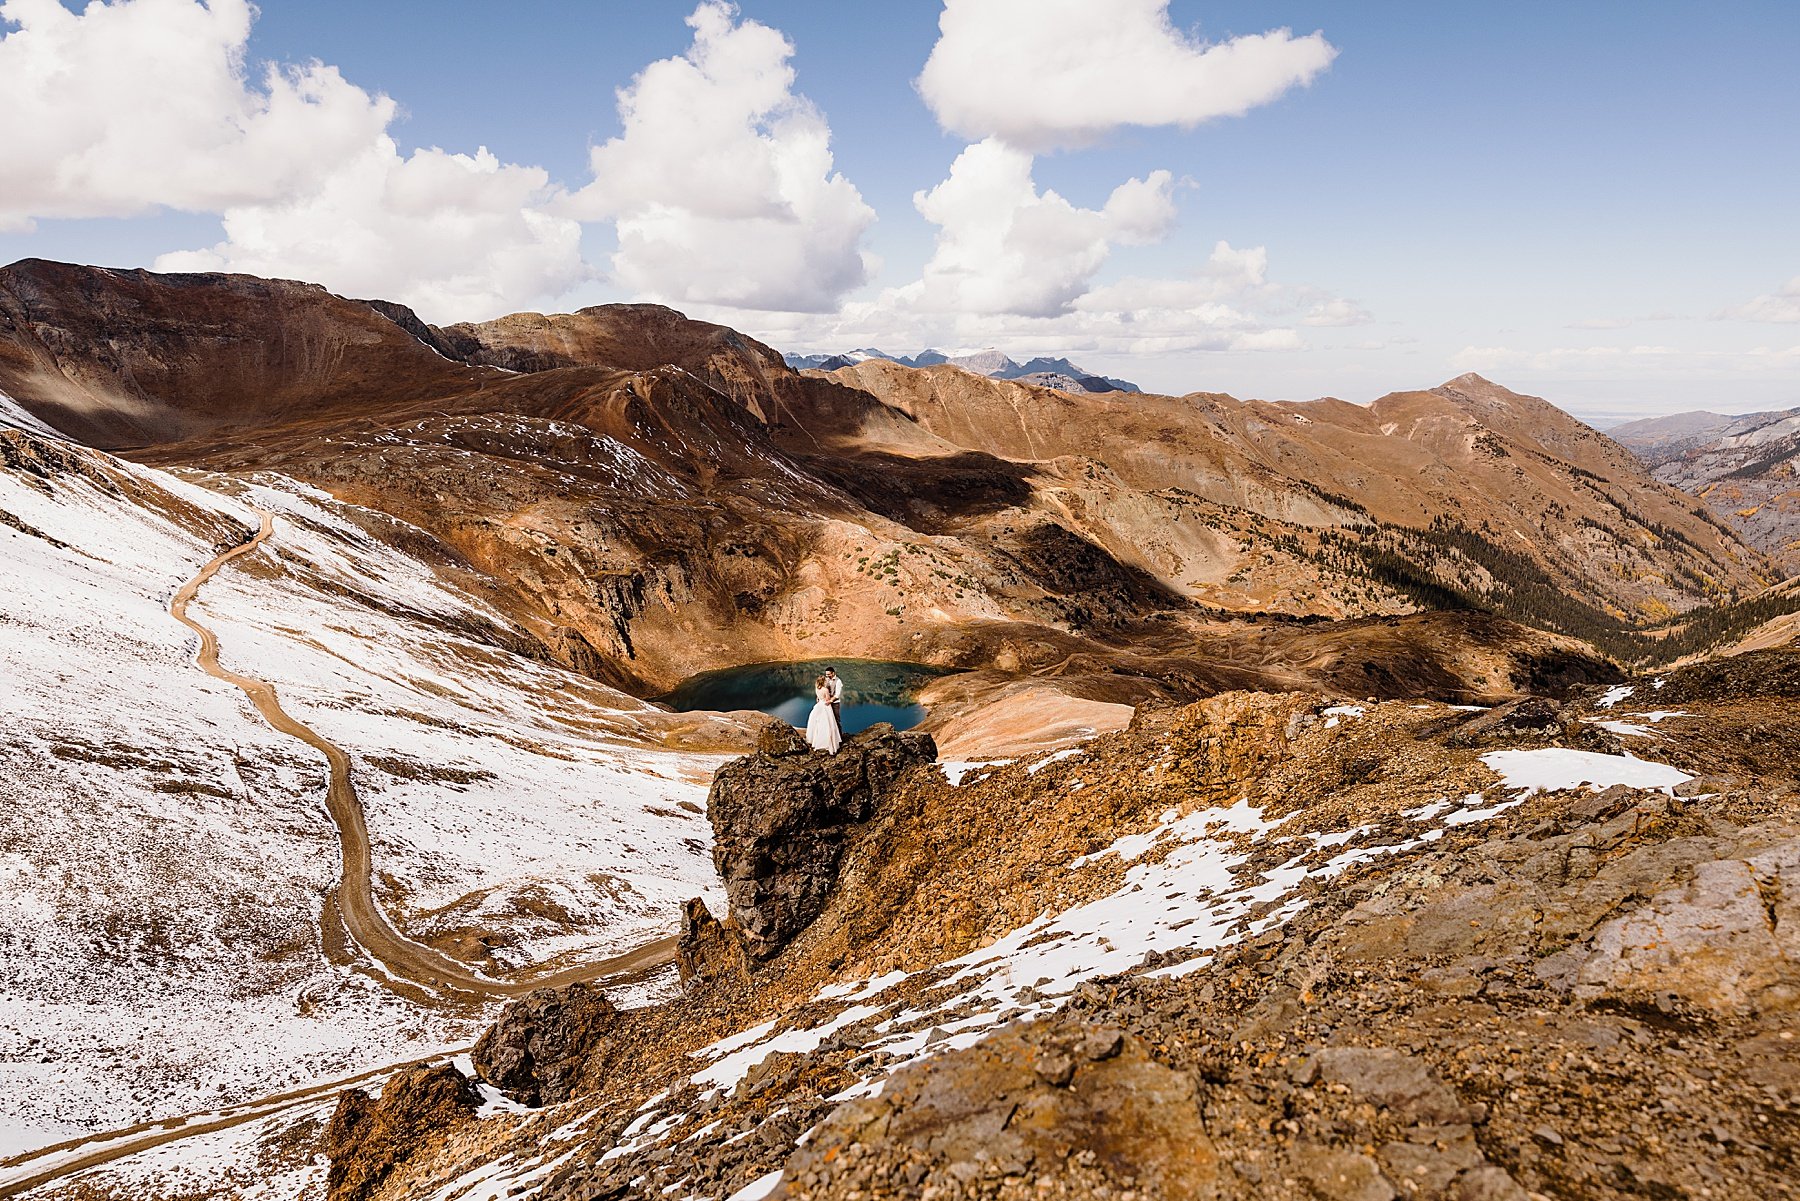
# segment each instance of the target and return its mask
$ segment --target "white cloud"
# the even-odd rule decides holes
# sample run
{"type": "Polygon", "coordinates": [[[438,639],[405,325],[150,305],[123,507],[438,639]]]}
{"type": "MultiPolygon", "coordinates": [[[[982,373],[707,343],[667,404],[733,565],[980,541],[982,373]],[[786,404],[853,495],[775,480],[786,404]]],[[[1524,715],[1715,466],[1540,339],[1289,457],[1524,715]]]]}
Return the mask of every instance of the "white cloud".
{"type": "Polygon", "coordinates": [[[393,119],[394,103],[348,84],[335,69],[315,62],[304,66],[269,67],[252,83],[242,57],[254,12],[245,0],[115,0],[71,12],[56,0],[8,0],[0,5],[0,19],[13,27],[0,38],[0,113],[5,113],[4,190],[0,192],[0,230],[29,230],[37,217],[127,216],[165,207],[202,212],[284,196],[318,174],[359,154],[393,119]]]}
{"type": "Polygon", "coordinates": [[[619,280],[644,296],[675,302],[726,304],[750,309],[823,310],[868,279],[876,264],[861,242],[875,215],[852,183],[833,170],[829,126],[809,101],[793,92],[792,45],[780,32],[752,20],[738,21],[734,6],[710,0],[687,18],[696,35],[687,54],[651,64],[618,94],[624,133],[591,151],[594,181],[571,198],[564,211],[581,219],[616,219],[619,247],[612,266],[619,280]]]}
{"type": "Polygon", "coordinates": [[[1800,276],[1795,276],[1774,293],[1757,296],[1745,303],[1726,310],[1721,316],[1746,321],[1770,323],[1791,323],[1800,322],[1800,276]]]}
{"type": "Polygon", "coordinates": [[[1345,327],[1372,323],[1373,317],[1367,310],[1353,301],[1343,298],[1333,298],[1311,306],[1302,320],[1305,325],[1315,327],[1345,327]]]}
{"type": "Polygon", "coordinates": [[[432,320],[486,315],[557,296],[584,276],[577,223],[542,211],[553,192],[543,170],[501,163],[484,149],[471,157],[427,148],[403,158],[387,130],[397,111],[392,100],[353,86],[333,66],[267,66],[254,83],[244,60],[254,11],[245,0],[116,0],[70,11],[55,0],[5,0],[0,16],[16,27],[0,39],[0,111],[7,115],[0,228],[27,228],[35,217],[127,216],[164,207],[221,214],[226,239],[210,249],[165,253],[155,261],[159,270],[227,270],[310,280],[342,293],[404,300],[432,320]]]}
{"type": "Polygon", "coordinates": [[[945,309],[922,303],[923,287],[919,283],[888,289],[869,301],[850,302],[833,314],[759,313],[712,307],[697,315],[735,326],[785,349],[838,351],[872,345],[896,351],[926,348],[998,346],[1022,354],[1148,356],[1214,352],[1290,351],[1305,346],[1293,323],[1309,305],[1323,302],[1315,289],[1283,286],[1267,280],[1268,256],[1265,247],[1237,248],[1220,241],[1202,266],[1181,278],[1129,277],[1088,289],[1061,312],[1041,316],[963,308],[945,309]]]}
{"type": "Polygon", "coordinates": [[[1316,77],[1337,53],[1319,34],[1298,38],[1285,30],[1208,45],[1173,28],[1166,0],[945,0],[938,41],[917,83],[942,127],[977,140],[960,154],[943,183],[914,195],[918,211],[939,228],[934,253],[917,281],[847,310],[841,328],[869,328],[885,319],[894,331],[946,330],[959,341],[1035,334],[1069,348],[1160,350],[1290,348],[1300,344],[1292,324],[1347,325],[1370,320],[1356,304],[1314,290],[1273,287],[1266,282],[1267,254],[1261,247],[1239,251],[1222,242],[1202,268],[1180,278],[1119,280],[1096,288],[1094,281],[1116,246],[1153,244],[1168,235],[1176,220],[1171,173],[1158,171],[1122,183],[1099,209],[1079,208],[1053,191],[1040,192],[1032,176],[1035,153],[1084,145],[1121,126],[1190,126],[1208,118],[1244,112],[1316,77]]]}
{"type": "Polygon", "coordinates": [[[1176,30],[1168,17],[1169,0],[945,0],[938,41],[918,81],[919,91],[943,127],[974,140],[997,136],[1016,146],[1035,151],[1085,145],[1122,126],[1190,126],[1215,117],[1240,115],[1316,78],[1338,53],[1319,32],[1296,38],[1287,28],[1210,44],[1176,30]]]}
{"type": "Polygon", "coordinates": [[[1039,192],[1032,176],[1033,157],[992,139],[967,147],[956,160],[946,181],[913,197],[918,212],[940,229],[934,254],[911,291],[911,301],[922,308],[1043,317],[1066,311],[1087,289],[1114,244],[1143,244],[1161,239],[1175,219],[1169,172],[1161,171],[1119,185],[1101,209],[1078,208],[1053,191],[1039,192]]]}
{"type": "Polygon", "coordinates": [[[502,163],[484,147],[472,156],[424,148],[402,159],[393,140],[382,135],[352,160],[325,174],[308,192],[276,201],[228,208],[223,217],[226,240],[209,249],[165,254],[154,265],[160,271],[230,271],[319,282],[342,294],[400,300],[431,322],[480,319],[553,300],[589,274],[580,257],[580,224],[545,212],[542,206],[554,195],[543,169],[502,163]]]}

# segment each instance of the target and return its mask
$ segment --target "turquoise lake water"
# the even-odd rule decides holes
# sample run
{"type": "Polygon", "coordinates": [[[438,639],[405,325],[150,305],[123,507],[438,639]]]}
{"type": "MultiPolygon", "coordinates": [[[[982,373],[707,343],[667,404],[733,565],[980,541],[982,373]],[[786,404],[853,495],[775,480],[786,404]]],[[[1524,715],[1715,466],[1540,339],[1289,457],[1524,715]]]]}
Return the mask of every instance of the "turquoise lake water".
{"type": "Polygon", "coordinates": [[[759,710],[803,729],[814,702],[812,681],[830,665],[845,682],[842,717],[844,734],[851,735],[883,721],[903,730],[919,723],[925,711],[916,701],[917,690],[947,671],[919,664],[877,660],[833,659],[755,664],[705,673],[687,679],[668,694],[654,699],[678,711],[708,710],[712,711],[759,710]]]}

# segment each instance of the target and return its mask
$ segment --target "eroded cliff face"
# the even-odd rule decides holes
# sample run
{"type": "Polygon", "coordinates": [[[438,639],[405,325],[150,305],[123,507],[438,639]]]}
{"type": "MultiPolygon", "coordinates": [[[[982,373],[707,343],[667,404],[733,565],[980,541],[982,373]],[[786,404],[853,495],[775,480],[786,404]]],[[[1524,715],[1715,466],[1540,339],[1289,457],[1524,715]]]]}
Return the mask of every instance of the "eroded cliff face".
{"type": "MultiPolygon", "coordinates": [[[[418,1195],[478,1169],[495,1182],[531,1176],[541,1197],[653,1197],[668,1191],[812,1198],[935,1197],[1503,1198],[1781,1195],[1800,1144],[1800,964],[1788,899],[1800,884],[1791,694],[1800,689],[1800,654],[1776,652],[1477,714],[1431,703],[1358,704],[1307,693],[1238,693],[1139,713],[1130,728],[1064,753],[952,773],[908,772],[843,832],[843,852],[824,909],[773,957],[698,965],[679,1004],[623,1012],[572,1101],[534,1118],[489,1120],[477,1136],[425,1151],[397,1170],[386,1197],[418,1195]]],[[[771,744],[750,765],[789,758],[771,744]]]]}

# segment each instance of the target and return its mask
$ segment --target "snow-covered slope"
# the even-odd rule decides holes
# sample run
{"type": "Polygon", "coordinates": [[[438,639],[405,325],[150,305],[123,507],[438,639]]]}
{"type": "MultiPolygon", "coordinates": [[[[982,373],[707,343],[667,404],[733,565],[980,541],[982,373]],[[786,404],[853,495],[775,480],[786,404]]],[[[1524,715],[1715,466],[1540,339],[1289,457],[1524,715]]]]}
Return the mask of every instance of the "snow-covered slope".
{"type": "Polygon", "coordinates": [[[0,786],[0,1157],[76,1133],[222,1105],[414,1056],[473,1037],[485,1010],[418,1005],[394,993],[378,965],[321,937],[321,905],[340,874],[337,834],[321,802],[325,765],[313,750],[270,729],[237,689],[195,666],[193,636],[166,611],[172,592],[217,552],[256,528],[258,506],[276,514],[274,538],[206,584],[191,614],[218,633],[225,667],[273,682],[289,711],[350,752],[373,843],[378,898],[399,928],[497,974],[555,956],[590,956],[662,934],[679,901],[713,887],[705,820],[696,814],[713,760],[654,747],[663,713],[530,658],[520,633],[428,559],[429,540],[387,521],[388,542],[371,535],[372,518],[291,483],[268,478],[229,499],[189,482],[29,434],[0,432],[0,694],[6,699],[0,751],[12,766],[0,786]]]}
{"type": "Polygon", "coordinates": [[[0,390],[0,429],[14,429],[52,438],[61,438],[60,433],[28,412],[15,399],[0,390]]]}
{"type": "Polygon", "coordinates": [[[351,753],[390,913],[415,937],[471,922],[485,929],[496,965],[511,970],[566,953],[605,954],[663,934],[682,901],[715,886],[702,807],[713,760],[646,748],[640,719],[659,719],[663,712],[605,686],[490,645],[463,631],[504,629],[506,618],[445,582],[431,567],[375,538],[352,518],[391,527],[391,520],[338,505],[323,492],[272,479],[249,487],[245,498],[277,515],[278,573],[255,569],[223,575],[204,590],[196,613],[222,638],[224,664],[273,682],[290,712],[351,753]]]}

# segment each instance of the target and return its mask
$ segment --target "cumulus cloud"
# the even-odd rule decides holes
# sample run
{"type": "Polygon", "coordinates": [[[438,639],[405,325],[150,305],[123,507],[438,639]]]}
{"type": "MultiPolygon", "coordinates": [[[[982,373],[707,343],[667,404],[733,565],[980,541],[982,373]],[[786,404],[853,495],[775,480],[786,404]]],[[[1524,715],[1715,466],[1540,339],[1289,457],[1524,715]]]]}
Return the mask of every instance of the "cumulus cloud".
{"type": "Polygon", "coordinates": [[[1312,80],[1329,66],[1337,52],[1319,32],[1297,37],[1285,28],[1210,44],[1181,32],[1168,19],[1169,0],[945,0],[939,39],[916,85],[942,127],[972,139],[996,137],[1033,152],[1085,145],[1122,126],[1192,126],[1212,118],[1242,114],[1312,80]]]}
{"type": "MultiPolygon", "coordinates": [[[[1297,38],[1285,29],[1210,45],[1175,29],[1168,17],[1168,0],[945,0],[938,41],[916,84],[943,128],[977,139],[960,154],[943,183],[915,195],[915,207],[938,228],[934,253],[918,281],[883,298],[879,305],[892,312],[959,313],[1028,321],[1061,318],[1139,344],[1292,345],[1293,329],[1247,329],[1259,322],[1220,300],[1225,297],[1268,299],[1263,249],[1237,251],[1223,244],[1200,270],[1182,278],[1123,280],[1096,290],[1094,281],[1116,246],[1156,243],[1175,226],[1171,173],[1159,170],[1120,184],[1100,209],[1080,208],[1052,191],[1040,192],[1032,176],[1035,154],[1081,146],[1121,126],[1189,126],[1213,117],[1242,113],[1316,77],[1337,53],[1319,34],[1297,38]]],[[[1292,319],[1315,325],[1355,325],[1370,318],[1351,302],[1317,293],[1292,319]]],[[[1299,310],[1299,296],[1277,288],[1284,303],[1299,310]]]]}
{"type": "Polygon", "coordinates": [[[271,202],[229,207],[222,216],[226,240],[208,249],[164,254],[154,264],[160,271],[231,271],[320,282],[341,294],[402,300],[433,322],[483,318],[554,299],[589,274],[580,257],[580,224],[543,211],[554,192],[540,168],[503,164],[484,147],[471,157],[431,147],[402,158],[393,140],[382,135],[350,161],[329,172],[307,192],[271,202]]]}
{"type": "Polygon", "coordinates": [[[1309,307],[1325,301],[1315,289],[1277,284],[1268,279],[1268,253],[1262,246],[1241,248],[1219,241],[1206,261],[1179,277],[1130,277],[1091,287],[1060,312],[1038,316],[964,308],[942,309],[923,303],[922,284],[887,289],[867,301],[851,301],[832,314],[758,313],[722,308],[706,309],[704,316],[743,329],[774,344],[797,350],[838,351],[870,344],[892,350],[997,346],[1021,353],[1087,354],[1136,357],[1184,353],[1288,351],[1304,347],[1297,325],[1309,307]]]}
{"type": "Polygon", "coordinates": [[[829,126],[813,104],[794,92],[793,45],[779,32],[752,20],[739,21],[733,5],[708,0],[687,19],[695,38],[686,54],[651,64],[618,94],[623,133],[591,152],[594,181],[570,199],[563,211],[585,220],[615,219],[619,245],[612,264],[617,278],[641,294],[668,301],[722,304],[754,309],[822,311],[868,279],[876,264],[861,242],[875,215],[851,182],[833,170],[829,126]]]}
{"type": "Polygon", "coordinates": [[[1800,322],[1800,276],[1796,276],[1775,292],[1755,297],[1741,305],[1725,310],[1722,317],[1748,321],[1770,323],[1791,323],[1800,322]]]}
{"type": "Polygon", "coordinates": [[[913,301],[926,308],[1040,317],[1066,311],[1086,290],[1114,244],[1142,244],[1161,239],[1175,219],[1170,173],[1162,171],[1118,185],[1101,209],[1078,208],[1053,191],[1039,192],[1032,176],[1033,156],[991,139],[970,146],[958,156],[946,180],[913,198],[919,213],[940,228],[935,251],[914,291],[913,301]]]}
{"type": "Polygon", "coordinates": [[[71,11],[56,0],[4,0],[0,15],[12,27],[0,41],[0,112],[6,112],[5,191],[0,193],[0,228],[28,228],[35,217],[126,216],[162,208],[221,214],[225,239],[211,248],[164,254],[154,263],[159,270],[227,270],[316,281],[338,292],[404,300],[432,319],[486,315],[561,294],[587,273],[579,256],[580,225],[544,211],[556,193],[541,169],[504,164],[484,149],[472,156],[426,148],[403,157],[387,130],[397,114],[393,100],[359,89],[325,64],[269,65],[253,76],[244,60],[255,10],[244,0],[114,0],[71,11]]]}
{"type": "Polygon", "coordinates": [[[227,205],[270,200],[301,188],[320,171],[355,157],[380,135],[394,115],[393,101],[352,86],[332,66],[269,66],[253,80],[244,68],[243,53],[254,14],[247,0],[118,0],[71,12],[56,0],[5,0],[0,15],[0,112],[6,113],[5,188],[0,194],[0,229],[29,230],[37,217],[127,216],[163,207],[212,213],[227,205]]]}

